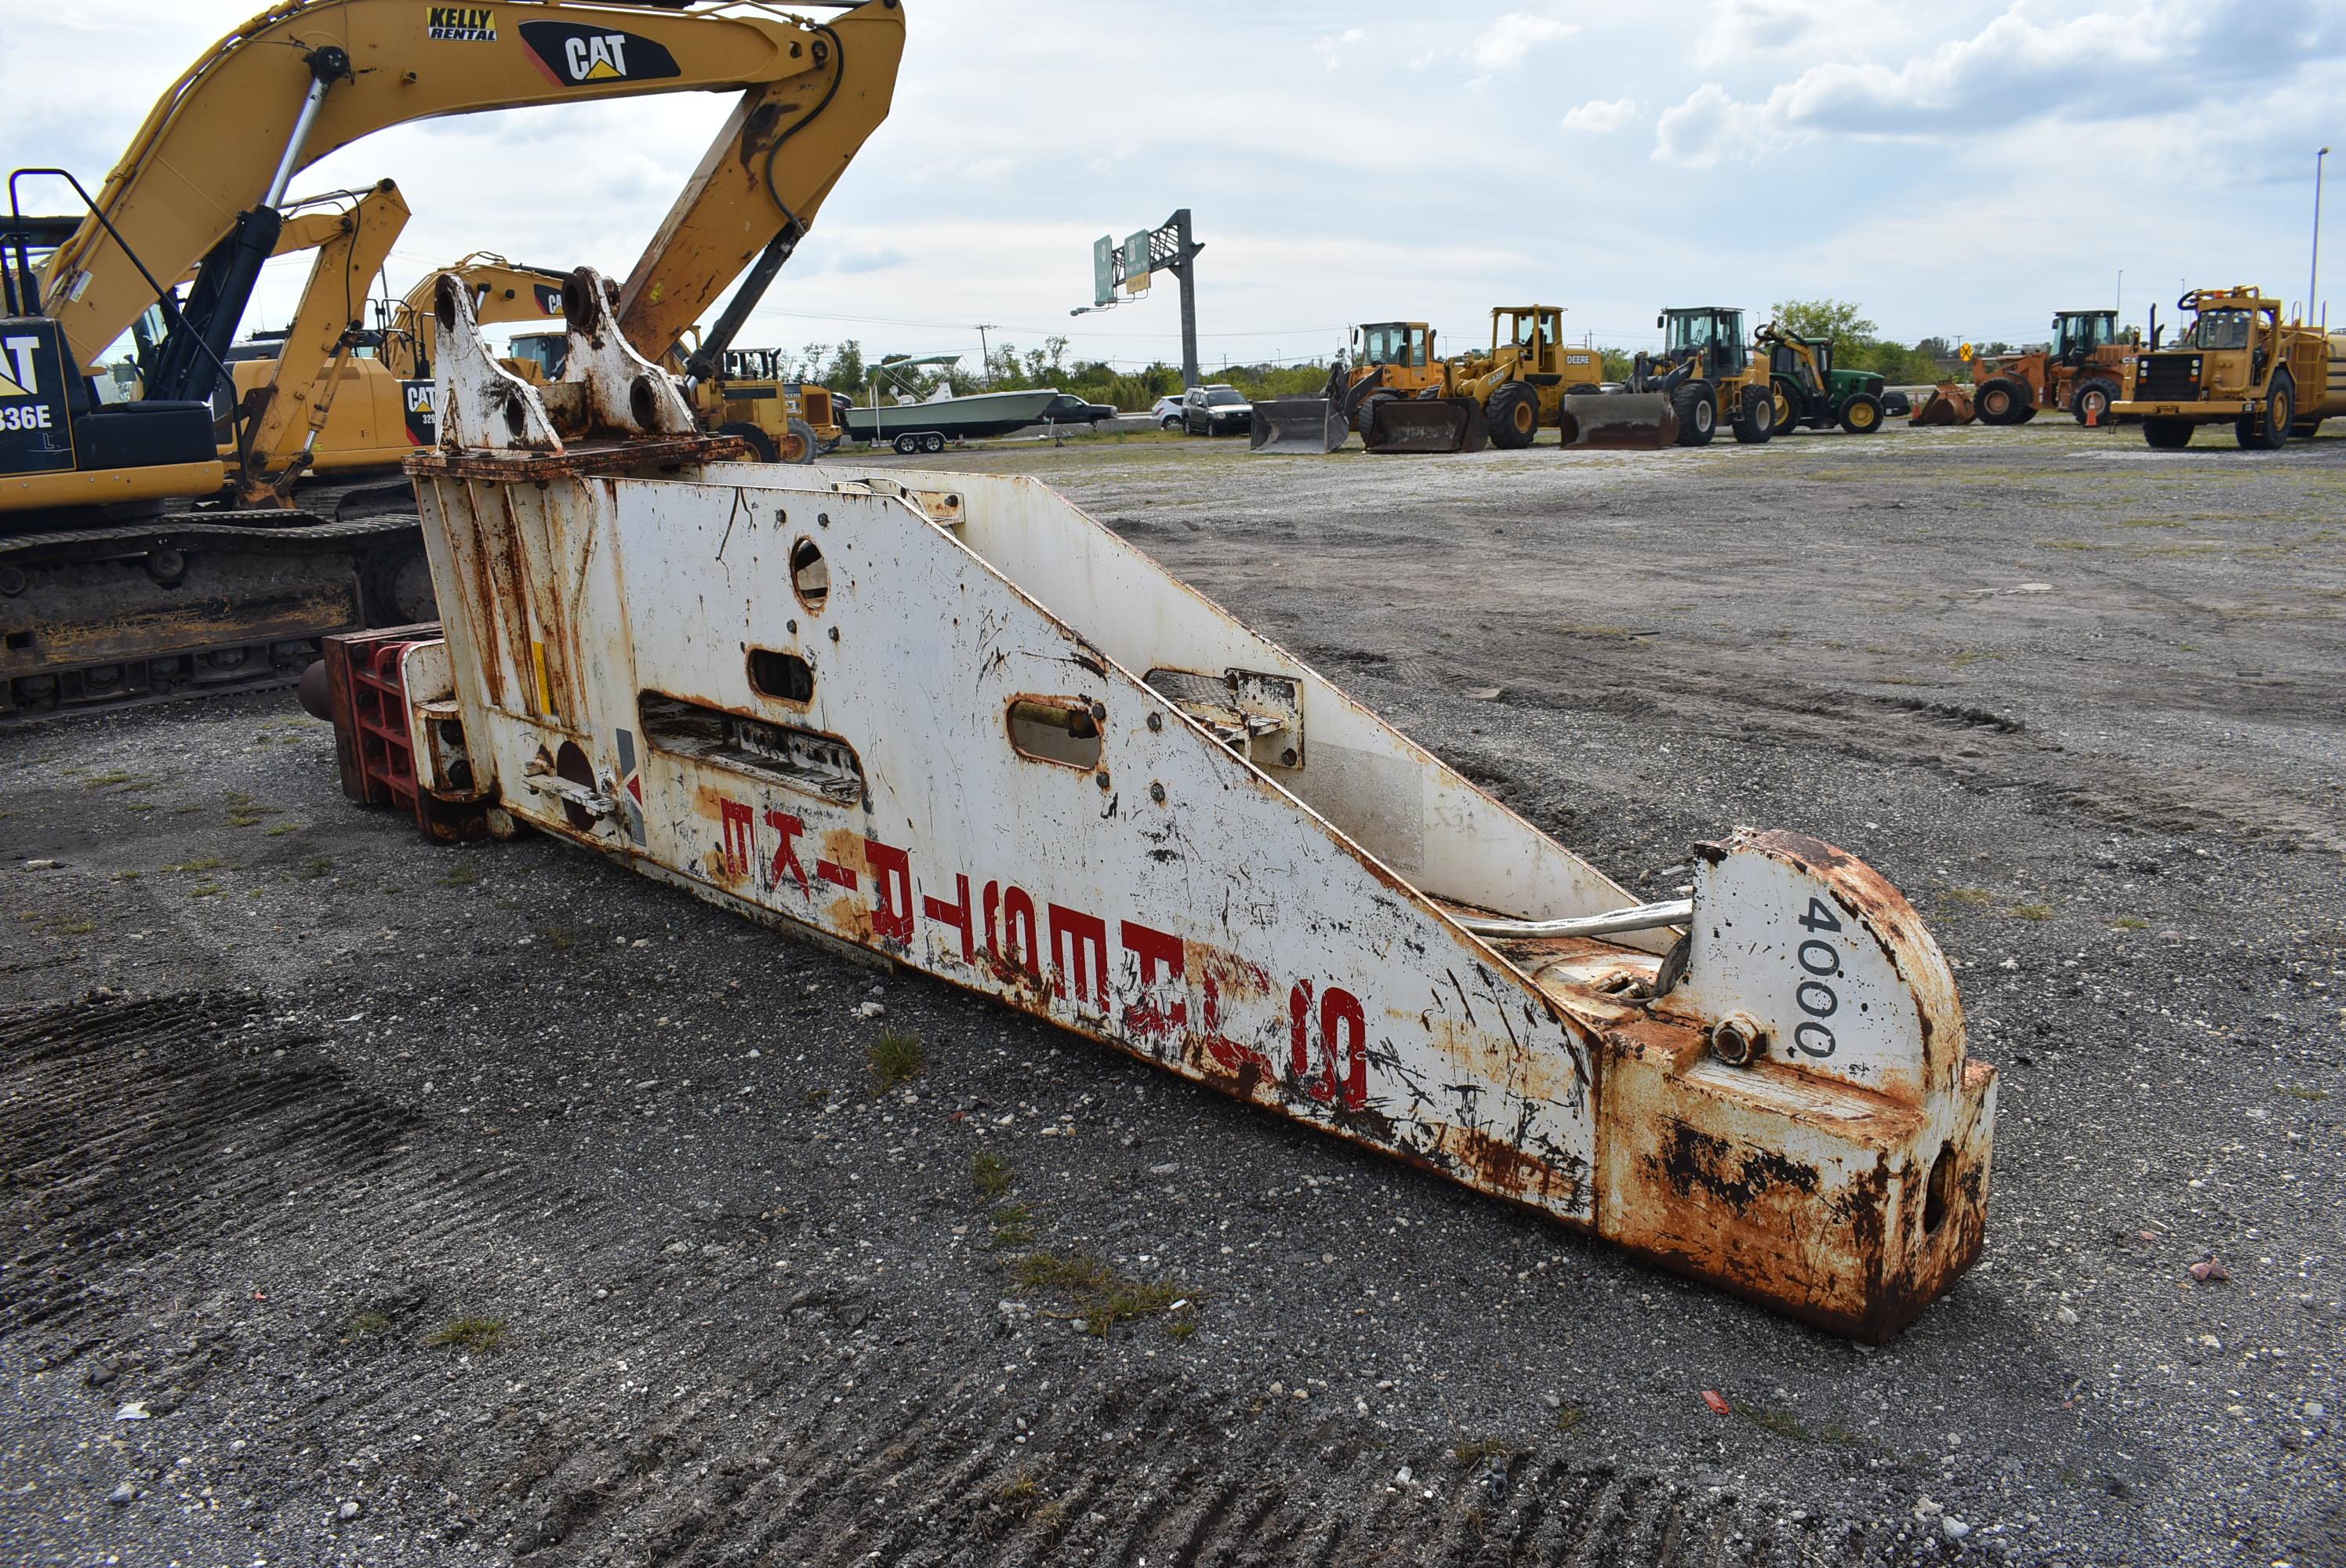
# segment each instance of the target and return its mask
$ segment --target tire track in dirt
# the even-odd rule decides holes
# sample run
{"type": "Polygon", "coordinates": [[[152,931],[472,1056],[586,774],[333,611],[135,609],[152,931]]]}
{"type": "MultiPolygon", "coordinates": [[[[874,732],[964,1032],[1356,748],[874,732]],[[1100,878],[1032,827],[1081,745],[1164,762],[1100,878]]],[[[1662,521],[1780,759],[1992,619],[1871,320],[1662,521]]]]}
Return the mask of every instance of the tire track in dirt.
{"type": "MultiPolygon", "coordinates": [[[[1820,748],[1876,766],[1921,768],[1975,791],[2022,790],[2035,809],[2109,827],[2180,838],[2206,832],[2245,844],[2346,854],[2346,809],[2337,798],[2305,797],[2270,781],[2176,761],[2157,768],[2124,756],[2069,749],[2007,715],[1976,708],[1825,689],[1772,688],[1671,667],[1648,685],[1624,685],[1618,668],[1585,665],[1586,683],[1571,678],[1571,663],[1526,660],[1500,705],[1525,702],[1546,714],[1585,708],[1625,715],[1669,717],[1675,732],[1791,748],[1820,748]]],[[[1435,679],[1449,688],[1484,686],[1488,673],[1456,662],[1439,667],[1435,679]]]]}
{"type": "MultiPolygon", "coordinates": [[[[1552,1452],[1469,1463],[1421,1437],[1201,1389],[1172,1371],[1070,1387],[1043,1407],[991,1371],[992,1339],[847,1339],[887,1294],[806,1288],[786,1298],[759,1259],[676,1251],[657,1217],[554,1188],[522,1161],[465,1148],[458,1134],[371,1096],[252,994],[106,1001],[0,1018],[0,1147],[10,1177],[0,1209],[15,1240],[0,1288],[8,1350],[60,1364],[121,1362],[171,1381],[206,1429],[309,1455],[322,1485],[374,1450],[390,1457],[369,1488],[373,1528],[472,1540],[524,1562],[557,1564],[937,1563],[1445,1564],[1886,1563],[1887,1533],[1841,1538],[1682,1479],[1624,1471],[1552,1452]],[[464,1368],[407,1342],[439,1315],[517,1293],[588,1302],[597,1278],[613,1299],[591,1311],[546,1312],[527,1342],[464,1368]],[[333,1316],[362,1301],[391,1328],[362,1335],[333,1316]]],[[[294,1551],[330,1555],[331,1527],[318,1526],[294,1551]]],[[[236,1471],[205,1478],[232,1495],[236,1471]]]]}

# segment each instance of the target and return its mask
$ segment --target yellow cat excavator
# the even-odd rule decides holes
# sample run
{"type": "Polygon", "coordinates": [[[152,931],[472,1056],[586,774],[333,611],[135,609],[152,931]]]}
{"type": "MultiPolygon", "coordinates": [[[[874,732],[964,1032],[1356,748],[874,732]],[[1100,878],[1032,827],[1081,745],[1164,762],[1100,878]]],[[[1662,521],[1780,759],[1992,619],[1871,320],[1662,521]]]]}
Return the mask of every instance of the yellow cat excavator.
{"type": "MultiPolygon", "coordinates": [[[[0,229],[0,720],[192,689],[289,679],[328,632],[428,618],[432,599],[414,519],[238,504],[215,437],[212,392],[235,382],[228,361],[261,265],[280,245],[287,187],[303,167],[375,131],[413,120],[533,105],[710,89],[740,95],[687,185],[621,287],[617,315],[627,338],[650,358],[663,357],[738,277],[743,280],[693,355],[718,361],[857,151],[888,112],[904,36],[900,0],[872,0],[822,21],[668,4],[423,5],[410,0],[280,0],[215,46],[165,93],[96,194],[62,168],[16,169],[0,229]],[[126,333],[133,338],[139,398],[107,400],[94,372],[126,333]],[[26,214],[22,190],[38,177],[72,192],[82,210],[61,217],[26,214]]],[[[231,446],[257,460],[309,443],[315,409],[282,379],[269,408],[234,411],[231,446]]],[[[335,327],[337,340],[362,328],[362,305],[335,327]]]]}

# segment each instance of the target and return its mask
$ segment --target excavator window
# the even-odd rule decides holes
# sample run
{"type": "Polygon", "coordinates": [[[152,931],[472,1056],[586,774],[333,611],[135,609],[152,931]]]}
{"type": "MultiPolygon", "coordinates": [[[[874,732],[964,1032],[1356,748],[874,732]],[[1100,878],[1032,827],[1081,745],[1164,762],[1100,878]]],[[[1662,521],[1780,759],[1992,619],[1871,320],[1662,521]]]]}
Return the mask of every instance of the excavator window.
{"type": "Polygon", "coordinates": [[[566,364],[568,341],[566,334],[550,333],[533,333],[515,336],[510,342],[510,357],[536,363],[547,381],[559,381],[566,364]]]}

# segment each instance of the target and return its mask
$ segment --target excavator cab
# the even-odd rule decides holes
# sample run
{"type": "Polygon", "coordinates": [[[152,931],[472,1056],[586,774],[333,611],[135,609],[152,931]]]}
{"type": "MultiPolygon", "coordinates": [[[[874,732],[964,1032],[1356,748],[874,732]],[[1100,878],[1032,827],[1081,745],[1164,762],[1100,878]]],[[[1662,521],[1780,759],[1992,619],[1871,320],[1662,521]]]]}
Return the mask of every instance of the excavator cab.
{"type": "MultiPolygon", "coordinates": [[[[67,512],[95,503],[120,510],[155,512],[166,496],[218,492],[227,479],[213,441],[213,411],[209,402],[188,399],[134,401],[104,399],[97,382],[76,364],[63,330],[45,311],[40,292],[40,266],[79,227],[79,219],[0,216],[0,488],[10,503],[0,514],[14,530],[54,525],[67,512]]],[[[6,677],[21,649],[12,638],[7,656],[0,656],[0,711],[6,708],[6,677]]]]}

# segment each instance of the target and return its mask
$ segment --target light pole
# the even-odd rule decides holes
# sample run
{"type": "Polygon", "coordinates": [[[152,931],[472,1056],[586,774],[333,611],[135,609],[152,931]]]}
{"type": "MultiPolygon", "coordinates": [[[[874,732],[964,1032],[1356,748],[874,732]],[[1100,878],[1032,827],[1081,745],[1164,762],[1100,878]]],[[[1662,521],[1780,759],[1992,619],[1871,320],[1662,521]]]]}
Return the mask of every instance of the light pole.
{"type": "Polygon", "coordinates": [[[985,385],[991,387],[991,362],[986,334],[992,330],[998,330],[999,324],[988,323],[979,323],[974,326],[981,335],[981,349],[982,369],[985,385]]]}
{"type": "Polygon", "coordinates": [[[2316,181],[2311,253],[2305,318],[2310,322],[2315,317],[2323,165],[2329,149],[2325,145],[2317,151],[2316,181]]]}

